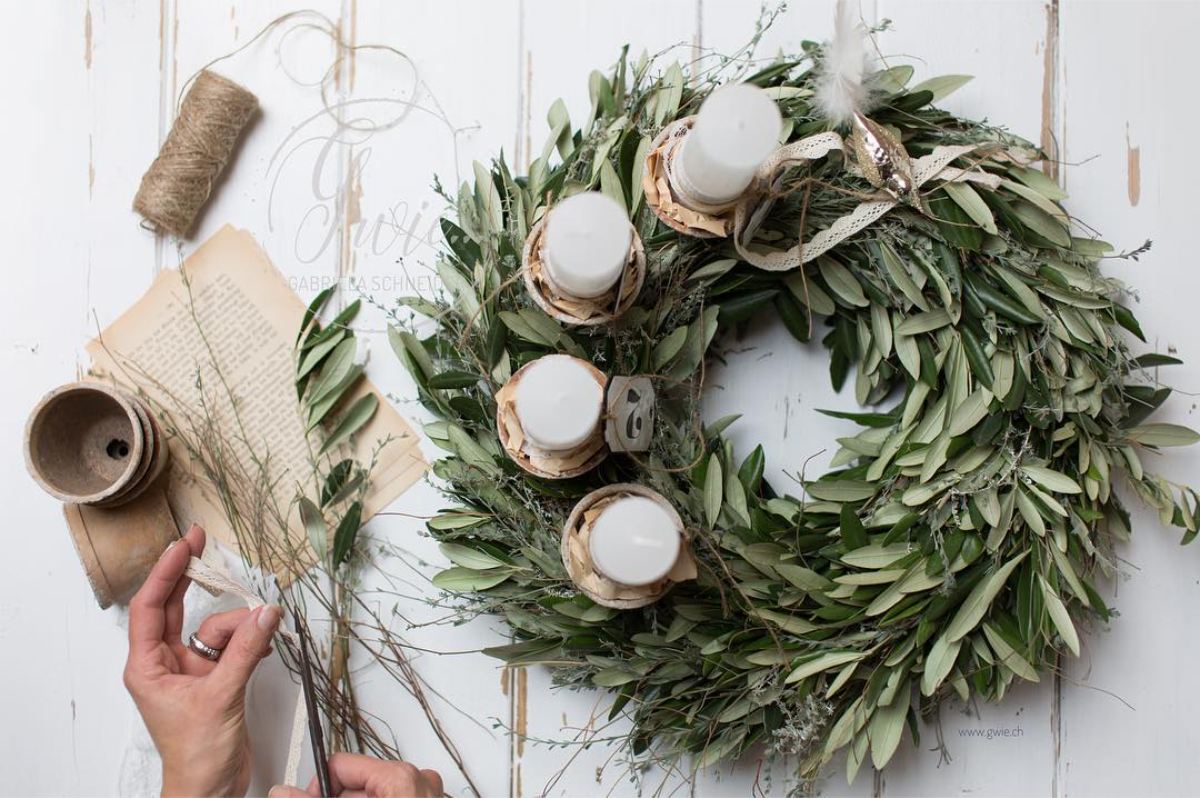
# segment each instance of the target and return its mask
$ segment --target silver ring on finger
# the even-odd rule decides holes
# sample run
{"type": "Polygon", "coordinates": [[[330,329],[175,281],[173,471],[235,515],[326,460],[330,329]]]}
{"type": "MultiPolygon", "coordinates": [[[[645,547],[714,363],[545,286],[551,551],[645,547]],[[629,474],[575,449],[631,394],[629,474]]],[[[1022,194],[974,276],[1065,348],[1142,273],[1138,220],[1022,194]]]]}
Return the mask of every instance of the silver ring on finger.
{"type": "Polygon", "coordinates": [[[207,660],[215,662],[219,659],[223,649],[211,647],[200,640],[194,632],[188,640],[188,648],[198,655],[207,660]]]}

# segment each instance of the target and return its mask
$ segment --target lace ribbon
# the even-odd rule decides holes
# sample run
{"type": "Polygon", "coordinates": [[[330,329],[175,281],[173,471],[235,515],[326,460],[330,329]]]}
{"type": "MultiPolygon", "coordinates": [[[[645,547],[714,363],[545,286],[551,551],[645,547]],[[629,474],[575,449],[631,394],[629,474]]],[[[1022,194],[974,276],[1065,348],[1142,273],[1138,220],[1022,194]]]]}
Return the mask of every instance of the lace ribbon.
{"type": "MultiPolygon", "coordinates": [[[[832,151],[844,149],[844,142],[836,133],[828,132],[809,137],[778,149],[759,169],[755,182],[761,189],[749,194],[736,208],[732,235],[736,249],[743,259],[757,267],[769,271],[783,271],[793,269],[813,260],[876,221],[900,203],[896,199],[884,198],[862,202],[850,213],[839,218],[828,228],[819,232],[806,242],[802,240],[788,250],[777,250],[753,245],[751,241],[773,205],[772,195],[778,187],[784,171],[789,167],[802,165],[823,157],[832,151]]],[[[913,178],[917,188],[933,179],[952,181],[969,180],[999,186],[999,179],[986,173],[966,171],[948,165],[954,160],[976,149],[973,145],[938,146],[933,152],[913,162],[913,178]]]]}
{"type": "MultiPolygon", "coordinates": [[[[240,598],[252,609],[263,606],[265,602],[238,582],[211,567],[198,558],[191,557],[185,575],[201,586],[212,590],[230,593],[240,598]]],[[[291,733],[284,779],[285,784],[296,785],[300,761],[307,732],[308,717],[304,694],[301,690],[298,694],[291,733]]],[[[277,633],[295,644],[299,644],[298,636],[281,625],[277,633]]]]}

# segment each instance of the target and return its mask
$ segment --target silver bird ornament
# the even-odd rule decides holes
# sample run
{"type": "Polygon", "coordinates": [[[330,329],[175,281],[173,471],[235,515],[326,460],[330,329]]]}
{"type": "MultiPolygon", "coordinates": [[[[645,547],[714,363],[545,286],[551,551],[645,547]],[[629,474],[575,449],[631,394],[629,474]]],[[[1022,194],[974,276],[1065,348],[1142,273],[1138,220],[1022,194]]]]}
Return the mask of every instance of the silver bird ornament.
{"type": "Polygon", "coordinates": [[[898,201],[920,210],[922,207],[913,175],[911,159],[901,143],[885,128],[856,111],[852,116],[851,144],[859,167],[867,181],[876,188],[883,191],[898,201]]]}

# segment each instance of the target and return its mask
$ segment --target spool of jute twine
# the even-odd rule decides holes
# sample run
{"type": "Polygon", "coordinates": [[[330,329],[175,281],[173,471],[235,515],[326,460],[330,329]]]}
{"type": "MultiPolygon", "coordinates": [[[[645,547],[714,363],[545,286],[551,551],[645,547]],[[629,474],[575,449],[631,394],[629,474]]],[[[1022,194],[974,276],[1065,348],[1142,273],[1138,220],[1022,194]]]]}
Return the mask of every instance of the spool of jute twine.
{"type": "Polygon", "coordinates": [[[229,160],[239,137],[259,106],[256,96],[236,83],[218,74],[205,69],[198,74],[183,100],[169,134],[154,161],[143,177],[132,207],[157,231],[181,237],[186,236],[229,160]]]}

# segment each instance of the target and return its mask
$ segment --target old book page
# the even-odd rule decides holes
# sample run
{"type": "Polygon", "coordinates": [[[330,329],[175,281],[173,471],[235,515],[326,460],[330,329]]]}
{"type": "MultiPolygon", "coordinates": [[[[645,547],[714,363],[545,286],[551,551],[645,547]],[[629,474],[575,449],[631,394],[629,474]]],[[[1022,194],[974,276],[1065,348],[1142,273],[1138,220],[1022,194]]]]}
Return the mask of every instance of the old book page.
{"type": "MultiPolygon", "coordinates": [[[[187,258],[181,270],[169,269],[160,274],[145,295],[87,346],[96,376],[139,389],[166,415],[171,454],[168,498],[179,525],[199,524],[228,547],[240,550],[238,536],[226,519],[229,504],[264,504],[249,500],[256,492],[269,493],[288,527],[284,537],[278,521],[259,524],[287,539],[265,540],[243,554],[287,585],[295,576],[285,564],[298,558],[307,567],[313,560],[294,500],[299,491],[316,500],[320,490],[312,465],[317,446],[306,435],[294,386],[294,342],[305,308],[249,233],[226,226],[187,258]],[[205,440],[204,449],[238,476],[231,488],[218,491],[189,446],[205,440]]],[[[363,509],[364,522],[417,481],[427,469],[415,434],[386,398],[381,395],[377,412],[340,454],[374,466],[363,509]]],[[[376,388],[366,381],[348,401],[376,388]]]]}

